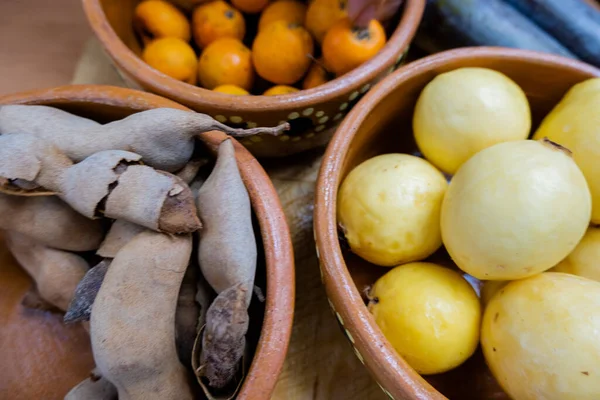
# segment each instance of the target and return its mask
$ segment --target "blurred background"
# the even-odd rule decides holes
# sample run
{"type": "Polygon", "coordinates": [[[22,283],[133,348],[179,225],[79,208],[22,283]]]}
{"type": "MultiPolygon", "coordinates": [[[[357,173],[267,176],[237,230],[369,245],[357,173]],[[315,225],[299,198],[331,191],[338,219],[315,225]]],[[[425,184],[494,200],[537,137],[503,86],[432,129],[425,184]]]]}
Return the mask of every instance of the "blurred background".
{"type": "Polygon", "coordinates": [[[66,84],[70,82],[78,60],[84,48],[85,43],[92,35],[84,16],[80,0],[54,0],[50,1],[30,0],[1,0],[0,5],[0,63],[0,95],[18,91],[66,84]]]}

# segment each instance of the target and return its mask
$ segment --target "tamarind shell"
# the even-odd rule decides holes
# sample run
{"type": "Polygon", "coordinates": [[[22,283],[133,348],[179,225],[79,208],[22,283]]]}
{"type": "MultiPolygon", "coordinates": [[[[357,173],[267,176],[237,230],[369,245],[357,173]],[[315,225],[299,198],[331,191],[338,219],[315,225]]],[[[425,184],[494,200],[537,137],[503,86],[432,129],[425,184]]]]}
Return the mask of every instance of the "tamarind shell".
{"type": "Polygon", "coordinates": [[[61,195],[72,207],[83,215],[91,219],[100,217],[98,208],[104,199],[111,194],[111,186],[118,182],[120,176],[121,170],[127,168],[127,165],[117,168],[123,163],[139,162],[142,158],[134,153],[118,150],[111,150],[96,153],[69,168],[61,180],[61,195]]]}
{"type": "Polygon", "coordinates": [[[99,290],[110,265],[111,259],[105,259],[88,271],[76,287],[75,293],[64,316],[63,321],[66,323],[71,323],[85,321],[89,321],[93,304],[99,290]]]}
{"type": "Polygon", "coordinates": [[[187,233],[197,231],[201,226],[190,189],[182,180],[174,175],[161,171],[157,171],[147,166],[138,166],[134,165],[127,168],[119,177],[118,184],[110,193],[106,200],[106,208],[104,213],[107,217],[124,219],[155,230],[170,233],[187,233]]]}
{"type": "Polygon", "coordinates": [[[225,290],[217,296],[207,311],[206,322],[202,337],[202,350],[200,354],[200,360],[201,376],[206,377],[211,387],[222,388],[228,385],[236,375],[246,346],[245,336],[248,330],[249,320],[246,301],[247,293],[250,289],[245,284],[241,283],[225,290]]]}

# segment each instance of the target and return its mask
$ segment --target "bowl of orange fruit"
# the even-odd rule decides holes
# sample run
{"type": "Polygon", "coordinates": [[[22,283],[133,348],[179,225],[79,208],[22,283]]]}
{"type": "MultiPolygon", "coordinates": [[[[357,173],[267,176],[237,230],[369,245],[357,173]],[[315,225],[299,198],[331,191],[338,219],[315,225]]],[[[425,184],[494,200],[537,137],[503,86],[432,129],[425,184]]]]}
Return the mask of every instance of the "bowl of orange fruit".
{"type": "Polygon", "coordinates": [[[272,126],[288,122],[291,129],[279,136],[254,136],[241,141],[256,157],[281,157],[326,145],[339,122],[372,86],[401,65],[421,19],[426,0],[404,0],[392,15],[359,23],[349,17],[347,0],[83,0],[84,8],[92,29],[128,86],[162,95],[232,126],[239,127],[272,126]]]}

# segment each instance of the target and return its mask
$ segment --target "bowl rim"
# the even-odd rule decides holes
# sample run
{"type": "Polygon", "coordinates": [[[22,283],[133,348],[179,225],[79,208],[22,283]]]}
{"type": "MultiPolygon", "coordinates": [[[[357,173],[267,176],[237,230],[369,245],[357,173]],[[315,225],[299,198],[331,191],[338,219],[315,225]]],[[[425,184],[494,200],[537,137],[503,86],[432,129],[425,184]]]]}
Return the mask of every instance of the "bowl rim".
{"type": "Polygon", "coordinates": [[[214,108],[228,112],[262,112],[276,110],[307,107],[343,96],[350,91],[358,89],[375,79],[378,75],[395,65],[397,60],[408,48],[416,32],[424,12],[426,0],[406,0],[399,23],[384,47],[376,56],[352,71],[344,75],[317,87],[289,94],[274,96],[253,95],[249,96],[230,96],[179,81],[156,70],[148,65],[124,44],[113,29],[106,17],[100,0],[83,0],[83,7],[90,26],[103,47],[115,64],[140,85],[160,95],[194,107],[201,107],[207,109],[214,108]]]}
{"type": "MultiPolygon", "coordinates": [[[[242,178],[248,190],[259,224],[266,262],[267,276],[267,288],[264,318],[259,340],[250,368],[237,398],[244,399],[269,398],[275,387],[279,375],[282,370],[290,339],[294,312],[295,292],[295,275],[294,258],[290,232],[279,197],[270,179],[260,164],[237,140],[232,138],[235,147],[236,157],[242,178]]],[[[55,105],[81,103],[96,104],[131,109],[137,112],[159,107],[175,108],[190,111],[187,107],[156,95],[132,89],[105,85],[67,85],[48,89],[34,90],[1,96],[0,104],[50,104],[55,105]]],[[[216,152],[218,145],[229,137],[220,131],[211,131],[199,136],[211,150],[216,152]]]]}
{"type": "Polygon", "coordinates": [[[534,65],[554,65],[595,76],[600,76],[600,70],[583,62],[541,52],[511,48],[497,47],[471,47],[450,50],[431,55],[406,65],[385,78],[371,89],[348,114],[337,129],[326,150],[318,176],[315,196],[314,229],[315,241],[320,260],[323,282],[335,313],[345,322],[344,329],[351,334],[350,340],[361,359],[387,395],[392,398],[420,399],[435,400],[447,399],[411,367],[396,353],[380,331],[362,299],[346,266],[337,235],[337,193],[341,180],[341,172],[350,147],[359,127],[375,106],[384,98],[412,77],[428,73],[441,66],[462,61],[479,60],[518,60],[534,65]]]}

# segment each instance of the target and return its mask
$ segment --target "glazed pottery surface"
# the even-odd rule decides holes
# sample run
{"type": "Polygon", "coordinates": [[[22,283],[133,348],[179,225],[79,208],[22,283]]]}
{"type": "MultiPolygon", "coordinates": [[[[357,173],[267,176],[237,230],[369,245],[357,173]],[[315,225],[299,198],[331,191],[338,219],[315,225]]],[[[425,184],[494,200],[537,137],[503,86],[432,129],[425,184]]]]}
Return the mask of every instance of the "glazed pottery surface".
{"type": "Polygon", "coordinates": [[[84,8],[89,22],[95,34],[125,80],[133,87],[146,90],[174,100],[199,112],[206,113],[227,124],[238,127],[273,126],[285,121],[291,124],[292,129],[284,135],[277,137],[261,135],[246,139],[241,142],[257,157],[284,156],[325,145],[329,140],[339,122],[364,94],[378,81],[401,65],[418,26],[425,6],[425,0],[405,0],[400,12],[392,22],[388,30],[391,35],[386,45],[375,57],[349,73],[315,88],[281,96],[228,96],[172,79],[149,66],[140,58],[142,49],[132,26],[133,12],[139,0],[83,0],[84,8]]]}

